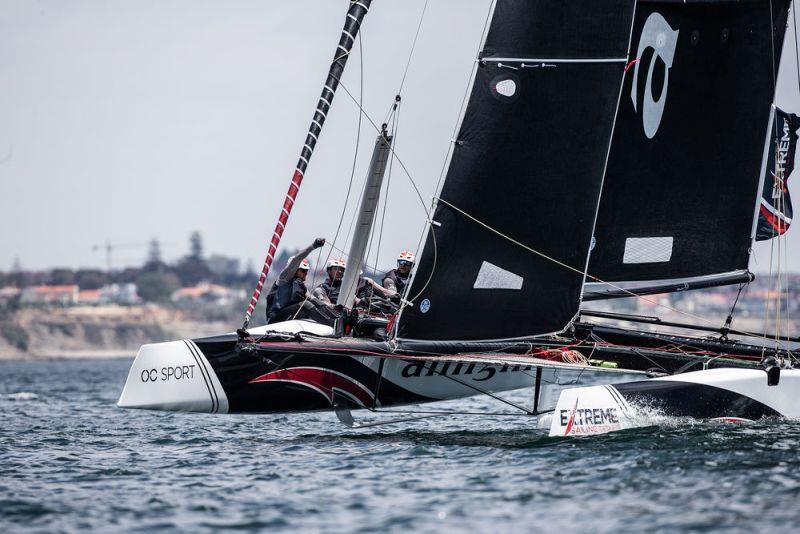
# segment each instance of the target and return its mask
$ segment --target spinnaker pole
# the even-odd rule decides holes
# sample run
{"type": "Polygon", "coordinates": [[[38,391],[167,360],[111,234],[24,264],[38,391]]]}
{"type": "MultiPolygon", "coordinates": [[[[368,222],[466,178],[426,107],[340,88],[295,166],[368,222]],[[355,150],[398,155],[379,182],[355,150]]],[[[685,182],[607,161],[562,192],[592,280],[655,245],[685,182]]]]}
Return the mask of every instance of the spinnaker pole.
{"type": "Polygon", "coordinates": [[[350,53],[363,20],[368,12],[372,0],[351,0],[338,46],[332,63],[295,170],[276,225],[258,282],[250,300],[242,328],[246,330],[261,293],[294,204],[302,181],[333,100],[350,53]]]}

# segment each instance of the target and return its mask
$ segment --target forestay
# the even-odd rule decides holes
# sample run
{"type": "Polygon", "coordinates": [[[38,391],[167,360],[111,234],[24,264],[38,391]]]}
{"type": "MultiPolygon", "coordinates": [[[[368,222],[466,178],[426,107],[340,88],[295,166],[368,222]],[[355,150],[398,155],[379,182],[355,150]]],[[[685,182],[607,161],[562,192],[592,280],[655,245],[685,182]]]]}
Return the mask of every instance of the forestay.
{"type": "Polygon", "coordinates": [[[630,50],[631,63],[625,76],[595,231],[595,244],[587,273],[605,281],[668,281],[677,288],[746,281],[755,211],[760,195],[760,182],[766,154],[765,145],[790,0],[676,1],[639,1],[630,50]],[[694,279],[690,284],[674,284],[679,279],[694,279]]]}
{"type": "Polygon", "coordinates": [[[405,309],[399,321],[399,338],[454,340],[515,338],[562,331],[577,312],[605,164],[626,61],[635,1],[497,0],[451,158],[413,282],[407,294],[416,304],[405,309]]]}

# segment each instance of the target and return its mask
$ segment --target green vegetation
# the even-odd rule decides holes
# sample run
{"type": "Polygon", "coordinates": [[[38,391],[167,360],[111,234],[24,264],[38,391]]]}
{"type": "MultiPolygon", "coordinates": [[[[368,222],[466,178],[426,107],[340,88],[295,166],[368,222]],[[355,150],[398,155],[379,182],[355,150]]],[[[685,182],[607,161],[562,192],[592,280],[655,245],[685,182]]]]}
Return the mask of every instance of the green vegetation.
{"type": "Polygon", "coordinates": [[[19,325],[9,322],[5,322],[0,325],[0,332],[9,344],[23,351],[27,351],[29,346],[30,339],[26,330],[19,325]]]}
{"type": "Polygon", "coordinates": [[[172,273],[158,272],[146,272],[139,275],[136,279],[136,283],[139,296],[145,301],[150,302],[165,302],[169,301],[171,294],[180,287],[180,281],[176,275],[172,273]]]}
{"type": "Polygon", "coordinates": [[[143,326],[144,335],[146,339],[153,343],[157,342],[161,342],[170,340],[173,336],[158,324],[147,324],[143,326]]]}
{"type": "Polygon", "coordinates": [[[103,345],[103,333],[108,327],[104,325],[98,324],[93,324],[89,323],[84,325],[84,329],[85,337],[88,343],[92,345],[99,346],[103,345]]]}

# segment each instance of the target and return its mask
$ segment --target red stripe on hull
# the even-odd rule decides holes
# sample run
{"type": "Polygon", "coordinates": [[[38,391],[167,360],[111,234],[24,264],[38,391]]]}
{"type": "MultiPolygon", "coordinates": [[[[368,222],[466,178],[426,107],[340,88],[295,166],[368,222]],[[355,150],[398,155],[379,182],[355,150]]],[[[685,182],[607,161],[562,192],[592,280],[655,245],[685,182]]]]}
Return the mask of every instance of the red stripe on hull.
{"type": "Polygon", "coordinates": [[[344,394],[364,407],[371,406],[375,396],[362,384],[345,375],[330,370],[313,367],[296,367],[274,371],[257,377],[249,381],[250,384],[274,381],[295,383],[306,386],[324,395],[333,406],[334,391],[338,391],[344,394]]]}

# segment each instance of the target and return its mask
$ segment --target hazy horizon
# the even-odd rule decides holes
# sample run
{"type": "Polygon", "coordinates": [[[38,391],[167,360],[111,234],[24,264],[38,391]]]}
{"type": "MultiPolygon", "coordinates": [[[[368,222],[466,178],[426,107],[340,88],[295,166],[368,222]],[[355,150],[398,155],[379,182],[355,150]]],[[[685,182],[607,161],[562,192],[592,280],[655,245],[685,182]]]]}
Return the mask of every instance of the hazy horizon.
{"type": "MultiPolygon", "coordinates": [[[[0,224],[5,228],[0,270],[9,271],[16,257],[26,269],[105,267],[105,251],[91,251],[95,244],[161,241],[164,260],[171,261],[186,253],[191,231],[202,233],[206,251],[236,257],[259,268],[342,27],[347,1],[313,0],[268,4],[253,0],[209,1],[41,0],[0,0],[0,224]]],[[[429,203],[448,148],[490,0],[432,0],[429,5],[405,87],[396,149],[429,203]]],[[[318,235],[333,238],[351,171],[359,110],[345,92],[339,90],[281,245],[287,249],[303,246],[318,235]]],[[[401,4],[375,1],[363,28],[365,110],[378,123],[384,118],[402,77],[424,0],[406,0],[401,4]]],[[[416,248],[425,218],[418,199],[403,172],[394,169],[379,264],[390,267],[398,250],[416,248]]],[[[800,112],[793,32],[789,24],[776,103],[787,111],[800,112]]],[[[350,206],[357,200],[376,133],[365,119],[350,206]]],[[[113,256],[114,267],[142,264],[148,247],[122,249],[113,256]]],[[[342,82],[357,97],[359,84],[359,53],[354,50],[342,82]]],[[[759,273],[769,268],[770,243],[757,244],[751,269],[759,273]]],[[[788,231],[789,264],[800,266],[800,230],[788,231]]],[[[349,221],[347,216],[338,245],[342,247],[349,221]]],[[[800,196],[795,177],[789,187],[800,196]]]]}

